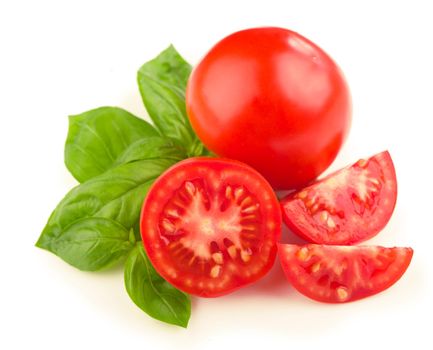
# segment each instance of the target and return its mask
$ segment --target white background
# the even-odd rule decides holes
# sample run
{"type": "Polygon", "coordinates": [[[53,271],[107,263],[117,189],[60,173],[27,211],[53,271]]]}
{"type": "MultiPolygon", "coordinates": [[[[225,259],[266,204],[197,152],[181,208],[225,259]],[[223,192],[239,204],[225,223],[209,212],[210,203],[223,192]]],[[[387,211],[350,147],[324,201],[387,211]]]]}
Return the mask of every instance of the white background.
{"type": "Polygon", "coordinates": [[[0,7],[0,201],[1,205],[0,278],[0,348],[5,349],[169,349],[267,349],[350,348],[355,349],[404,347],[418,344],[418,348],[433,348],[431,333],[432,295],[432,178],[433,56],[432,45],[433,23],[427,1],[226,1],[142,1],[136,3],[120,2],[2,1],[0,7]],[[310,301],[293,290],[284,279],[278,266],[259,283],[228,296],[216,299],[194,299],[192,317],[187,330],[163,324],[148,317],[131,302],[124,289],[122,269],[101,273],[85,273],[72,268],[53,255],[33,246],[51,211],[75,182],[63,166],[63,146],[67,131],[67,116],[103,105],[118,105],[146,117],[136,85],[136,70],[171,43],[193,64],[218,40],[237,29],[262,25],[282,26],[298,31],[324,48],[340,65],[347,77],[353,95],[354,113],[351,134],[331,170],[386,149],[390,151],[395,163],[399,182],[399,197],[394,215],[384,231],[368,243],[390,246],[412,246],[415,252],[411,266],[401,280],[386,292],[364,300],[343,305],[328,305],[310,301]]]}

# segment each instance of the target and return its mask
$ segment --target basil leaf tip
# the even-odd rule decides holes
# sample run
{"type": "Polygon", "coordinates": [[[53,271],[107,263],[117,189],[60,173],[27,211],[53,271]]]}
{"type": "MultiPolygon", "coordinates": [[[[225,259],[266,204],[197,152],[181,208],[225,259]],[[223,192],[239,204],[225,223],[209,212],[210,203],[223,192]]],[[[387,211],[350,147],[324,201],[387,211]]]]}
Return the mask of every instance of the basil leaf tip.
{"type": "Polygon", "coordinates": [[[150,117],[161,134],[166,136],[185,149],[185,151],[189,157],[202,155],[206,150],[194,132],[187,116],[185,104],[185,92],[187,81],[192,69],[190,64],[186,62],[176,50],[172,44],[169,47],[152,60],[149,61],[140,68],[137,75],[137,79],[143,102],[150,117]]]}
{"type": "Polygon", "coordinates": [[[161,321],[186,328],[191,314],[191,302],[188,295],[178,290],[162,278],[155,270],[152,266],[145,252],[141,242],[137,242],[134,248],[129,254],[125,264],[124,277],[125,287],[132,301],[141,309],[150,316],[161,321]]]}

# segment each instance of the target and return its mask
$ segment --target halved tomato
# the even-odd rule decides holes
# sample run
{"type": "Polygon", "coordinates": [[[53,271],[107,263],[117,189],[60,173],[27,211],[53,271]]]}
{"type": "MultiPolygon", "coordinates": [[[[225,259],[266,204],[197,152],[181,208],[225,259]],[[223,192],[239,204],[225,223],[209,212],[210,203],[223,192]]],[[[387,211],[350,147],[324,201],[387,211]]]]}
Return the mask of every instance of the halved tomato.
{"type": "Polygon", "coordinates": [[[352,165],[342,169],[318,181],[298,192],[289,195],[281,201],[284,222],[292,231],[308,241],[313,243],[342,245],[353,244],[371,238],[384,228],[391,216],[395,206],[397,194],[397,185],[396,176],[392,160],[389,154],[386,150],[368,159],[362,159],[352,165]]]}
{"type": "Polygon", "coordinates": [[[151,188],[143,205],[141,216],[141,233],[146,251],[155,269],[169,282],[178,288],[188,293],[204,297],[213,297],[226,294],[255,281],[267,273],[274,263],[277,249],[276,244],[280,236],[282,220],[278,201],[270,185],[257,171],[240,162],[215,158],[190,158],[171,167],[157,179],[151,188]]]}
{"type": "Polygon", "coordinates": [[[286,277],[299,292],[312,299],[323,302],[338,303],[352,301],[376,294],[390,287],[403,275],[410,263],[413,253],[413,249],[400,247],[388,248],[377,246],[328,246],[311,244],[302,246],[287,244],[279,244],[279,256],[286,277]]]}

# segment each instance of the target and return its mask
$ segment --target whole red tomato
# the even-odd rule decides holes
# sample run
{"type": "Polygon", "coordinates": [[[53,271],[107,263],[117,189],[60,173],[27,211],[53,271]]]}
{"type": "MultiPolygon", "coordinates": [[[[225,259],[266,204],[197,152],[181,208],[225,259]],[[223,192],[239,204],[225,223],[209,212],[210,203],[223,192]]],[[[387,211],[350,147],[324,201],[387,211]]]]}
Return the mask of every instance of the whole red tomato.
{"type": "Polygon", "coordinates": [[[280,28],[266,27],[245,30],[232,34],[216,44],[193,70],[187,88],[186,97],[187,111],[194,130],[206,146],[218,155],[243,161],[262,173],[275,189],[289,189],[301,187],[321,174],[334,160],[349,130],[351,115],[351,103],[348,87],[341,71],[332,59],[314,43],[294,32],[280,28]]]}

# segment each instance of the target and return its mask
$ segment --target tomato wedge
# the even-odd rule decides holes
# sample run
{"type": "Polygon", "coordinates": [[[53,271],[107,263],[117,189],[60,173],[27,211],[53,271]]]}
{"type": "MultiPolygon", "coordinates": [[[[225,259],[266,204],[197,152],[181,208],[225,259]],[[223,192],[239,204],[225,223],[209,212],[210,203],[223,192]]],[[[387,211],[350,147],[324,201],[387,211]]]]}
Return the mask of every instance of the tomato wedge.
{"type": "Polygon", "coordinates": [[[328,246],[311,244],[302,246],[287,244],[279,244],[279,256],[286,277],[299,292],[312,299],[323,302],[334,303],[340,303],[352,301],[376,294],[390,287],[403,275],[410,263],[413,253],[413,249],[400,247],[388,248],[377,246],[328,246]]]}
{"type": "Polygon", "coordinates": [[[281,201],[284,222],[295,233],[310,242],[321,244],[348,245],[363,241],[372,237],[385,227],[391,216],[395,206],[397,195],[397,182],[393,163],[389,153],[385,151],[365,160],[363,159],[324,178],[296,193],[289,195],[281,201]]]}
{"type": "Polygon", "coordinates": [[[276,244],[280,237],[282,221],[278,201],[270,185],[257,171],[240,162],[215,158],[191,158],[178,163],[169,169],[158,178],[149,191],[143,206],[141,216],[141,233],[145,249],[155,269],[169,282],[178,288],[188,293],[204,297],[212,297],[224,295],[257,280],[269,271],[275,260],[277,249],[276,244]]]}

